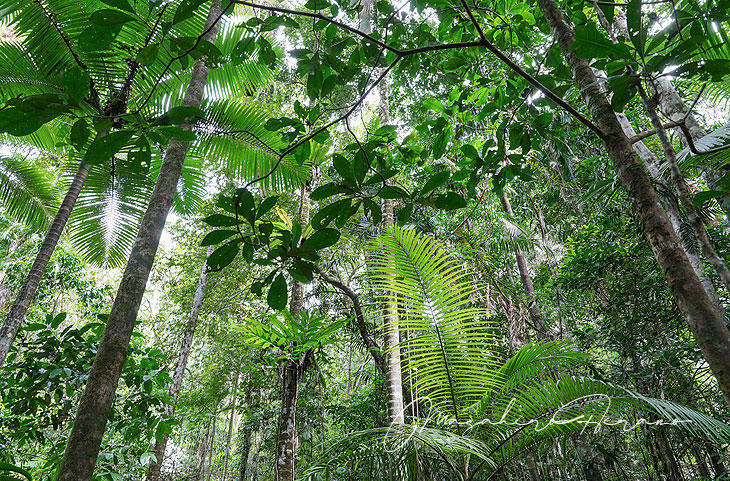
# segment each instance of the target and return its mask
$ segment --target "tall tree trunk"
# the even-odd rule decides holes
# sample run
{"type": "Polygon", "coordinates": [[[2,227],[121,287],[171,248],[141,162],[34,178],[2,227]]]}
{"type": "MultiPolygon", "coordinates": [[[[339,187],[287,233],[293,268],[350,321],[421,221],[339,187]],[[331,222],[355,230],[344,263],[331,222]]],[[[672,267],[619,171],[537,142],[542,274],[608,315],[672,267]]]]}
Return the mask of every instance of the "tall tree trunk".
{"type": "Polygon", "coordinates": [[[613,162],[620,181],[631,199],[643,225],[643,229],[669,285],[670,289],[718,383],[726,401],[730,406],[730,333],[722,320],[721,313],[708,295],[691,265],[660,203],[648,176],[635,155],[630,141],[624,134],[609,102],[598,86],[598,82],[588,62],[578,57],[572,48],[575,38],[571,27],[567,24],[554,0],[538,0],[538,4],[548,23],[572,71],[575,81],[583,96],[595,122],[603,132],[602,138],[608,154],[613,162]]]}
{"type": "Polygon", "coordinates": [[[684,481],[684,477],[673,450],[663,429],[660,426],[658,429],[654,430],[655,438],[662,467],[668,481],[684,481]]]}
{"type": "MultiPolygon", "coordinates": [[[[402,386],[402,371],[400,349],[400,333],[397,306],[397,301],[394,294],[390,293],[387,298],[383,311],[384,337],[384,345],[383,349],[386,353],[386,364],[385,381],[388,400],[387,402],[389,422],[393,424],[404,424],[404,406],[402,386]]],[[[390,123],[387,78],[383,78],[379,84],[379,107],[378,112],[381,125],[386,125],[390,123]]],[[[360,25],[360,30],[368,34],[372,32],[373,0],[361,0],[360,25]]],[[[394,215],[392,199],[383,199],[383,226],[386,230],[394,225],[394,215]]]]}
{"type": "Polygon", "coordinates": [[[215,443],[215,436],[217,424],[217,418],[218,417],[214,416],[212,422],[212,428],[211,432],[210,443],[208,453],[207,470],[206,472],[205,481],[210,481],[212,475],[213,467],[213,454],[215,443]]]}
{"type": "MultiPolygon", "coordinates": [[[[396,293],[388,293],[383,314],[384,328],[384,349],[387,354],[387,375],[386,382],[388,397],[388,413],[390,424],[404,424],[404,406],[402,380],[402,372],[400,346],[400,329],[396,293]]],[[[387,79],[383,78],[379,85],[380,102],[379,111],[381,125],[390,124],[387,79]]],[[[383,225],[386,230],[395,224],[393,204],[391,199],[383,199],[383,225]]]]}
{"type": "MultiPolygon", "coordinates": [[[[528,310],[538,339],[542,341],[550,339],[549,332],[542,316],[541,311],[536,295],[533,283],[524,254],[518,245],[514,243],[514,250],[519,273],[528,305],[528,310]]],[[[509,199],[505,190],[503,190],[500,200],[503,209],[509,216],[513,216],[513,211],[509,199]]]]}
{"type": "MultiPolygon", "coordinates": [[[[297,445],[296,416],[296,411],[298,395],[298,383],[303,370],[303,363],[298,359],[287,359],[282,364],[282,387],[281,400],[282,404],[279,418],[277,438],[276,461],[276,481],[293,481],[295,474],[295,461],[297,445]]],[[[304,227],[309,223],[309,212],[310,206],[309,195],[312,189],[312,183],[308,182],[301,188],[298,221],[304,227]]],[[[291,292],[290,309],[291,314],[295,316],[302,310],[304,301],[304,284],[293,279],[291,292]]]]}
{"type": "MultiPolygon", "coordinates": [[[[690,111],[674,87],[669,77],[665,76],[660,76],[651,86],[659,96],[659,102],[661,110],[666,116],[675,121],[682,121],[684,118],[684,123],[691,136],[693,141],[695,142],[704,136],[705,132],[700,126],[696,118],[690,111]]],[[[718,186],[718,182],[727,171],[730,166],[726,165],[719,169],[712,166],[704,166],[703,171],[704,177],[709,187],[715,190],[723,190],[718,186]]],[[[730,221],[730,196],[724,196],[717,199],[721,208],[725,213],[727,220],[730,221]]],[[[684,146],[688,145],[685,135],[679,128],[675,129],[684,146]]]]}
{"type": "Polygon", "coordinates": [[[208,449],[209,443],[210,445],[209,439],[211,431],[211,427],[212,419],[209,419],[207,424],[205,433],[203,437],[200,442],[198,450],[199,460],[197,470],[197,477],[199,481],[204,481],[206,473],[206,466],[208,449]]]}
{"type": "MultiPolygon", "coordinates": [[[[143,218],[106,325],[76,416],[62,462],[57,481],[91,481],[114,395],[128,350],[129,343],[165,222],[172,204],[189,144],[173,139],[169,144],[147,209],[143,218]]],[[[197,59],[194,64],[190,82],[181,105],[199,107],[208,75],[205,59],[197,59]]],[[[203,39],[214,43],[218,30],[218,19],[222,16],[220,0],[213,0],[205,25],[203,39]]],[[[182,126],[188,130],[192,126],[182,126]]]]}
{"type": "MultiPolygon", "coordinates": [[[[182,385],[188,358],[191,350],[198,319],[204,298],[207,281],[207,264],[204,260],[201,270],[189,317],[179,352],[169,391],[170,403],[165,408],[166,418],[174,415],[175,407],[182,385]]],[[[158,481],[169,436],[166,432],[155,444],[154,450],[156,461],[150,463],[146,479],[148,481],[158,481]]],[[[209,246],[207,250],[207,257],[212,253],[214,246],[209,246]]]]}
{"type": "Polygon", "coordinates": [[[703,253],[720,277],[726,288],[730,291],[730,271],[716,252],[707,233],[705,226],[693,202],[692,196],[679,167],[674,149],[663,127],[656,110],[657,101],[649,97],[640,85],[639,90],[651,122],[657,133],[670,169],[672,181],[699,242],[703,253]]]}
{"type": "Polygon", "coordinates": [[[243,442],[241,450],[240,464],[239,469],[238,481],[246,481],[246,477],[248,464],[248,459],[251,447],[252,430],[246,427],[243,437],[243,442]]]}
{"type": "Polygon", "coordinates": [[[706,461],[704,453],[697,446],[693,446],[692,451],[694,455],[696,462],[697,469],[699,477],[700,477],[706,480],[713,479],[706,461]]]}
{"type": "Polygon", "coordinates": [[[11,346],[14,341],[31,303],[35,296],[45,270],[56,247],[67,222],[89,173],[90,165],[81,161],[77,171],[45,238],[30,270],[0,330],[0,366],[3,365],[11,346]]]}
{"type": "Polygon", "coordinates": [[[224,458],[223,473],[223,480],[225,481],[227,478],[227,469],[229,456],[235,415],[236,409],[236,405],[238,393],[238,386],[240,378],[240,369],[237,369],[232,396],[232,404],[228,430],[225,454],[224,458]]]}
{"type": "Polygon", "coordinates": [[[722,456],[718,450],[716,446],[708,442],[705,442],[705,448],[709,456],[711,465],[712,465],[715,476],[715,478],[719,478],[723,476],[726,476],[727,472],[723,462],[722,456]]]}

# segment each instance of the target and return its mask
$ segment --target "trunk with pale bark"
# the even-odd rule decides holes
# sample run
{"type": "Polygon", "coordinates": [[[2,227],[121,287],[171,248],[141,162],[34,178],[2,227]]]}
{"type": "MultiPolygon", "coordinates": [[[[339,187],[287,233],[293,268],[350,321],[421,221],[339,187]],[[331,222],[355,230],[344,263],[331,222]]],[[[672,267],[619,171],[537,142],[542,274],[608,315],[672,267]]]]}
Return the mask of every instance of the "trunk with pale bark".
{"type": "Polygon", "coordinates": [[[602,138],[608,155],[614,164],[619,179],[635,207],[643,226],[644,232],[668,283],[673,296],[684,316],[727,401],[730,405],[730,333],[724,323],[720,311],[708,295],[688,259],[665,213],[661,207],[655,191],[647,175],[633,151],[632,144],[623,132],[614,112],[605,95],[600,91],[599,84],[588,62],[578,56],[572,47],[575,40],[573,30],[566,22],[556,3],[552,0],[538,0],[539,7],[545,17],[572,72],[577,86],[580,90],[594,120],[603,133],[602,138]]]}
{"type": "MultiPolygon", "coordinates": [[[[536,333],[537,338],[542,341],[550,339],[550,335],[543,318],[539,304],[536,295],[533,282],[527,264],[525,256],[519,246],[515,242],[514,251],[519,273],[523,287],[527,302],[529,315],[536,333]]],[[[503,210],[510,216],[513,216],[513,211],[508,197],[506,191],[503,191],[500,199],[503,210]]]]}
{"type": "MultiPolygon", "coordinates": [[[[129,343],[163,229],[174,198],[189,144],[173,139],[167,148],[154,189],[151,195],[118,290],[79,406],[60,469],[57,481],[91,481],[115,392],[128,351],[129,343]]],[[[200,106],[209,71],[204,59],[197,59],[193,65],[191,79],[182,102],[183,106],[200,106]]],[[[204,39],[211,42],[215,41],[221,14],[220,0],[214,0],[206,22],[204,39]]],[[[182,127],[190,130],[190,125],[182,127]]]]}
{"type": "Polygon", "coordinates": [[[27,312],[40,284],[45,270],[56,247],[88,175],[90,166],[82,161],[74,177],[55,217],[27,276],[0,330],[0,366],[2,366],[25,318],[27,312]]]}
{"type": "MultiPolygon", "coordinates": [[[[683,121],[693,140],[695,142],[702,138],[706,133],[700,126],[696,118],[690,111],[674,87],[670,79],[666,76],[661,76],[650,85],[659,97],[659,102],[662,112],[669,118],[674,121],[683,121]]],[[[722,188],[718,184],[718,182],[730,168],[727,164],[718,169],[713,165],[708,165],[704,166],[703,171],[704,177],[710,189],[722,191],[722,188]]],[[[730,221],[730,196],[723,196],[717,199],[721,208],[725,213],[727,220],[730,221]]],[[[689,146],[684,132],[677,126],[676,131],[684,146],[689,146]]]]}
{"type": "Polygon", "coordinates": [[[238,386],[240,378],[240,370],[237,370],[232,395],[232,403],[227,436],[226,448],[224,457],[223,472],[223,480],[227,479],[227,470],[230,451],[232,436],[234,422],[236,410],[238,391],[238,386]]]}
{"type": "MultiPolygon", "coordinates": [[[[165,407],[165,416],[170,417],[174,416],[175,405],[181,389],[187,362],[192,346],[198,319],[204,297],[207,280],[207,263],[204,262],[200,273],[196,290],[194,297],[189,318],[185,330],[172,379],[172,383],[169,390],[169,396],[172,403],[165,407]]],[[[156,460],[151,462],[148,471],[146,481],[158,481],[166,447],[169,437],[169,433],[165,433],[155,444],[154,451],[156,460]]],[[[213,252],[213,246],[209,246],[207,250],[207,257],[213,252]]]]}
{"type": "Polygon", "coordinates": [[[716,252],[710,240],[702,220],[693,202],[692,195],[679,167],[674,149],[663,127],[656,110],[657,104],[656,100],[648,96],[641,86],[639,89],[652,125],[656,131],[669,165],[672,181],[684,208],[690,223],[699,241],[703,253],[713,267],[728,290],[730,290],[730,271],[716,252]]]}

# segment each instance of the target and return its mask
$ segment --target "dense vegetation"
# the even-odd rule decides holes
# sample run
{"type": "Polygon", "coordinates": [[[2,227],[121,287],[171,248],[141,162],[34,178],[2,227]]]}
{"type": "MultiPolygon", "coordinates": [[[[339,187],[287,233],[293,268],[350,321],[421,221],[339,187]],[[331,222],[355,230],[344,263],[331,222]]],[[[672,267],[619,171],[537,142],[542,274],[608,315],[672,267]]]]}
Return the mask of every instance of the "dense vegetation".
{"type": "Polygon", "coordinates": [[[730,269],[730,3],[726,0],[599,0],[469,1],[308,0],[304,2],[229,0],[0,0],[0,313],[0,480],[8,480],[430,480],[726,480],[730,440],[730,269]]]}

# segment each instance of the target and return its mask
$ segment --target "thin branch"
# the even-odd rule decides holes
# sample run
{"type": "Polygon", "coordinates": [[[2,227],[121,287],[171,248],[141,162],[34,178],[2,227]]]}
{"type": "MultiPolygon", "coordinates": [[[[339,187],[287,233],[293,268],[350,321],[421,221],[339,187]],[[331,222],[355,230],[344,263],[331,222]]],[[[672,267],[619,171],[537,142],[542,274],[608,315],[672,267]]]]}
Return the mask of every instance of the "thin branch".
{"type": "Polygon", "coordinates": [[[375,38],[368,34],[348,25],[316,12],[310,12],[254,3],[246,0],[234,0],[235,3],[248,6],[254,8],[280,13],[296,15],[322,20],[362,37],[376,44],[381,47],[397,54],[401,54],[399,50],[388,45],[384,42],[375,38]]]}
{"type": "Polygon", "coordinates": [[[337,288],[351,300],[355,314],[355,320],[362,339],[366,346],[368,351],[372,357],[378,370],[384,375],[387,371],[387,365],[381,349],[372,338],[368,330],[359,299],[359,297],[351,288],[340,281],[331,277],[324,270],[315,264],[315,269],[319,275],[324,281],[337,288]]]}
{"type": "Polygon", "coordinates": [[[482,41],[481,44],[514,71],[543,93],[547,97],[563,108],[602,139],[605,140],[605,135],[601,129],[589,120],[574,108],[528,73],[518,65],[498,48],[487,39],[465,0],[460,0],[465,9],[472,23],[477,30],[482,41]]]}

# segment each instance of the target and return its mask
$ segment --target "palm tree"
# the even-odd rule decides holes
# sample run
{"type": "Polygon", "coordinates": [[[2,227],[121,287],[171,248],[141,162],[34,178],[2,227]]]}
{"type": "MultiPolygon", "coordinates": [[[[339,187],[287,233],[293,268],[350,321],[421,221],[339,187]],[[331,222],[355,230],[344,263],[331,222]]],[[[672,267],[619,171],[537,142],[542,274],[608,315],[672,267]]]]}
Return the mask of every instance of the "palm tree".
{"type": "MultiPolygon", "coordinates": [[[[185,54],[156,53],[163,36],[158,24],[163,21],[173,23],[170,34],[188,38],[202,27],[203,19],[199,13],[179,20],[171,3],[160,7],[155,25],[149,25],[139,12],[122,6],[119,10],[102,9],[92,13],[96,5],[59,1],[44,6],[37,2],[14,2],[8,15],[21,40],[0,44],[0,76],[5,100],[40,95],[70,95],[79,88],[86,93],[78,99],[79,109],[29,133],[12,131],[12,142],[22,142],[71,158],[64,167],[71,173],[69,188],[33,265],[0,332],[0,365],[4,359],[22,323],[45,269],[65,227],[69,222],[74,244],[87,260],[116,267],[123,265],[134,240],[134,229],[140,222],[162,164],[161,150],[154,144],[161,136],[152,129],[132,139],[128,109],[147,119],[159,119],[179,97],[190,77],[190,71],[181,64],[185,54]],[[98,142],[75,138],[75,132],[91,129],[83,115],[115,121],[112,131],[129,133],[129,140],[112,152],[90,160],[85,155],[102,141],[104,130],[97,131],[98,142]],[[110,12],[126,21],[117,38],[120,47],[85,48],[83,41],[89,18],[110,12]],[[73,84],[68,80],[71,70],[89,81],[73,84]],[[130,49],[137,52],[137,59],[128,66],[126,57],[130,49]]],[[[261,114],[255,106],[241,107],[242,102],[208,101],[205,109],[212,123],[225,128],[214,143],[210,123],[199,124],[200,135],[192,144],[189,161],[184,168],[174,204],[175,210],[182,214],[192,214],[205,192],[204,159],[215,153],[227,171],[251,177],[267,172],[273,164],[272,155],[259,142],[276,145],[277,139],[262,127],[261,114]],[[256,138],[242,136],[239,132],[257,132],[256,138]],[[228,129],[233,122],[237,129],[228,129]]],[[[240,33],[229,26],[214,44],[225,62],[212,75],[207,97],[229,96],[234,92],[254,92],[272,78],[272,71],[254,58],[230,60],[242,37],[240,33]]],[[[283,179],[293,184],[306,175],[306,166],[284,162],[280,173],[271,177],[273,182],[283,179]]],[[[12,204],[19,218],[38,217],[36,203],[20,204],[20,196],[12,204]]],[[[18,193],[4,188],[3,199],[18,193]]]]}
{"type": "Polygon", "coordinates": [[[505,361],[496,340],[495,331],[483,308],[474,306],[473,296],[479,289],[468,280],[469,273],[451,257],[443,246],[416,231],[395,227],[379,237],[370,250],[373,259],[370,280],[373,287],[382,292],[396,292],[402,301],[401,327],[410,334],[400,344],[404,361],[406,382],[410,383],[420,415],[414,415],[408,424],[353,433],[336,442],[325,459],[303,475],[307,479],[338,479],[338,473],[354,460],[361,460],[362,469],[374,469],[370,476],[385,479],[422,479],[430,473],[426,479],[491,479],[502,467],[560,437],[616,424],[629,427],[651,416],[665,421],[682,420],[679,426],[690,434],[724,442],[730,439],[730,427],[710,417],[668,401],[648,398],[618,386],[582,376],[581,369],[590,359],[564,340],[527,344],[505,361]]]}

